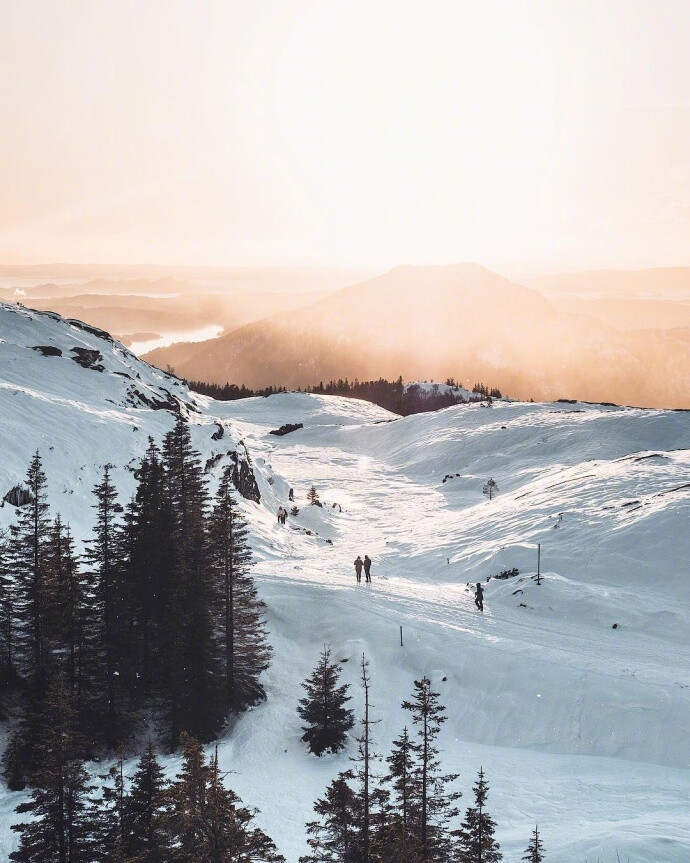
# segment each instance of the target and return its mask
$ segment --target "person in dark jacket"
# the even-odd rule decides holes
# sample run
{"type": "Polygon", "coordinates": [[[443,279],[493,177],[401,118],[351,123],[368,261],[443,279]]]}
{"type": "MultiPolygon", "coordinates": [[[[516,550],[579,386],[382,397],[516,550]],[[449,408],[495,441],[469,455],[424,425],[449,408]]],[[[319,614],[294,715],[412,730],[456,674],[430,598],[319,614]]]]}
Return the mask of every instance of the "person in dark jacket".
{"type": "Polygon", "coordinates": [[[371,578],[370,571],[372,562],[368,555],[365,555],[363,563],[363,566],[365,574],[365,578],[366,582],[371,582],[371,578]]]}
{"type": "Polygon", "coordinates": [[[476,586],[475,599],[475,604],[478,609],[483,612],[483,590],[481,584],[477,582],[476,586]]]}
{"type": "Polygon", "coordinates": [[[357,583],[361,583],[361,577],[363,562],[360,556],[358,555],[354,562],[356,573],[356,579],[357,583]]]}

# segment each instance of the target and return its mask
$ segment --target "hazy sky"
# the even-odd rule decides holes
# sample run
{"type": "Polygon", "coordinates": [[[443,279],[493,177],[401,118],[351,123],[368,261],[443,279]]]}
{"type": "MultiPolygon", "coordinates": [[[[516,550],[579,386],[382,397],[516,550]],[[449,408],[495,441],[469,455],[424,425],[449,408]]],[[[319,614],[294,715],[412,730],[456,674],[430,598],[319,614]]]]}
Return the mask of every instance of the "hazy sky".
{"type": "Polygon", "coordinates": [[[505,0],[423,0],[219,0],[0,0],[0,260],[7,262],[294,263],[367,266],[470,260],[497,267],[507,263],[553,267],[690,265],[690,0],[505,0]]]}

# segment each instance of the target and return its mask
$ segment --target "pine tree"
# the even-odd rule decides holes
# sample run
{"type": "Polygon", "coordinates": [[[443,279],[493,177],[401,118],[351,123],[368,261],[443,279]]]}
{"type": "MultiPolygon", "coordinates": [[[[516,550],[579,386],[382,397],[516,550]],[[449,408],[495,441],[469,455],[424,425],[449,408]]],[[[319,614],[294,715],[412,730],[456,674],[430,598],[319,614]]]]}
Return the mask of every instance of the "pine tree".
{"type": "Polygon", "coordinates": [[[174,522],[172,541],[175,547],[175,564],[169,575],[171,581],[169,606],[166,612],[166,629],[163,641],[166,663],[165,670],[171,743],[175,747],[181,731],[185,731],[204,741],[211,739],[221,726],[223,719],[221,689],[222,677],[212,616],[213,591],[205,523],[207,503],[207,492],[199,455],[192,447],[188,423],[178,414],[174,429],[166,435],[164,443],[164,461],[167,491],[174,522]]]}
{"type": "Polygon", "coordinates": [[[447,718],[443,715],[446,709],[439,702],[439,694],[432,690],[430,680],[426,677],[414,682],[413,700],[403,702],[402,706],[411,712],[413,722],[417,729],[416,771],[415,782],[418,789],[419,805],[417,836],[423,861],[442,861],[448,859],[452,842],[449,831],[449,821],[459,813],[455,805],[461,794],[447,787],[457,779],[457,774],[442,774],[440,769],[439,752],[435,742],[442,724],[447,718]]]}
{"type": "Polygon", "coordinates": [[[300,857],[300,863],[362,863],[362,832],[361,801],[349,783],[353,776],[350,770],[339,775],[327,789],[324,798],[315,802],[314,809],[320,820],[307,823],[306,829],[309,836],[307,843],[311,850],[310,854],[300,857]]]}
{"type": "Polygon", "coordinates": [[[104,784],[101,800],[95,810],[94,825],[95,842],[100,850],[101,858],[109,863],[125,863],[127,858],[126,851],[127,838],[129,830],[129,824],[126,814],[126,792],[124,772],[124,761],[121,752],[116,763],[105,776],[100,779],[113,784],[104,784]]]}
{"type": "Polygon", "coordinates": [[[240,799],[231,791],[224,787],[219,768],[217,751],[208,764],[205,763],[201,744],[183,732],[181,739],[183,750],[183,764],[181,772],[167,793],[168,804],[165,820],[173,851],[172,858],[176,863],[224,863],[230,861],[240,863],[284,863],[284,858],[276,851],[274,843],[260,830],[252,825],[253,813],[241,805],[240,799]]]}
{"type": "Polygon", "coordinates": [[[315,505],[320,506],[320,499],[317,491],[314,485],[312,485],[307,495],[307,499],[310,505],[315,505]]]}
{"type": "Polygon", "coordinates": [[[96,734],[102,720],[104,742],[112,750],[125,735],[124,696],[118,683],[124,637],[124,609],[126,601],[123,537],[117,518],[118,511],[117,494],[111,478],[112,464],[105,464],[102,481],[95,487],[97,518],[93,538],[89,541],[86,556],[93,599],[93,618],[87,622],[91,660],[90,698],[93,712],[91,731],[96,734]]]}
{"type": "Polygon", "coordinates": [[[27,488],[30,500],[19,512],[17,523],[11,526],[6,566],[9,571],[7,589],[8,610],[6,643],[11,663],[11,674],[19,673],[26,681],[22,713],[12,732],[3,756],[4,771],[10,790],[20,790],[25,786],[27,777],[37,765],[37,736],[40,730],[39,719],[50,679],[47,628],[48,539],[50,522],[46,497],[46,480],[39,453],[35,453],[27,473],[27,488]]]}
{"type": "Polygon", "coordinates": [[[347,733],[354,725],[354,714],[344,706],[351,699],[347,694],[348,684],[338,685],[340,673],[337,664],[330,661],[330,648],[324,647],[319,663],[308,679],[302,685],[308,695],[299,701],[298,714],[307,724],[303,727],[304,733],[302,740],[307,743],[310,751],[318,757],[325,752],[336,753],[344,747],[347,733]]]}
{"type": "Polygon", "coordinates": [[[170,575],[175,569],[175,553],[173,511],[166,490],[166,476],[159,449],[150,437],[148,447],[139,468],[137,490],[126,517],[129,580],[132,586],[134,629],[130,654],[135,687],[140,681],[147,696],[160,687],[164,672],[166,651],[167,617],[171,604],[172,585],[170,575]]]}
{"type": "Polygon", "coordinates": [[[259,599],[249,572],[252,561],[252,555],[247,540],[247,525],[232,494],[232,467],[228,466],[224,472],[219,485],[214,508],[209,521],[210,556],[214,576],[217,613],[224,664],[226,705],[237,711],[264,699],[265,692],[259,680],[260,674],[268,667],[271,650],[266,640],[266,632],[263,617],[265,606],[259,599]]]}
{"type": "Polygon", "coordinates": [[[538,830],[538,826],[536,824],[529,844],[522,859],[528,863],[543,863],[544,859],[544,853],[543,844],[538,830]]]}
{"type": "Polygon", "coordinates": [[[12,570],[9,559],[9,539],[6,531],[0,529],[0,671],[4,684],[9,684],[14,675],[13,666],[13,629],[14,625],[13,618],[13,585],[12,570]]]}
{"type": "Polygon", "coordinates": [[[167,785],[161,767],[157,760],[153,744],[149,742],[139,761],[131,781],[130,790],[125,800],[125,819],[128,830],[125,845],[127,858],[135,863],[166,863],[169,859],[169,840],[164,828],[164,811],[167,789],[167,785]]]}
{"type": "Polygon", "coordinates": [[[52,662],[63,676],[68,693],[77,712],[80,706],[81,672],[84,632],[88,600],[85,580],[79,569],[79,564],[69,526],[64,526],[58,514],[51,527],[47,550],[48,570],[47,597],[47,635],[50,646],[52,662]]]}
{"type": "Polygon", "coordinates": [[[194,860],[202,860],[206,863],[226,863],[230,861],[258,863],[284,863],[284,859],[277,851],[274,843],[265,833],[253,825],[253,813],[244,806],[236,794],[224,786],[219,767],[217,748],[208,765],[203,837],[194,860]]]}
{"type": "Polygon", "coordinates": [[[409,736],[406,726],[400,737],[394,741],[392,753],[386,760],[389,767],[389,772],[384,781],[390,788],[384,823],[378,842],[381,849],[380,855],[382,863],[399,859],[405,863],[415,863],[421,859],[421,848],[419,840],[420,800],[419,773],[416,768],[416,762],[419,756],[419,746],[409,736]]]}
{"type": "Polygon", "coordinates": [[[475,802],[474,806],[468,808],[461,829],[457,832],[458,840],[458,863],[498,863],[502,858],[498,843],[494,840],[495,822],[485,810],[486,800],[488,792],[488,782],[485,780],[483,770],[480,769],[477,781],[473,787],[475,802]]]}
{"type": "Polygon", "coordinates": [[[371,765],[373,761],[371,728],[369,691],[370,687],[370,680],[368,670],[368,663],[363,654],[361,664],[361,683],[364,694],[364,715],[360,721],[362,729],[357,741],[358,745],[358,755],[353,759],[358,766],[355,772],[359,785],[359,797],[361,809],[361,855],[362,863],[370,863],[372,839],[372,815],[373,803],[377,798],[374,791],[371,765]]]}
{"type": "Polygon", "coordinates": [[[203,839],[207,773],[201,743],[183,731],[180,736],[183,761],[181,771],[166,793],[167,803],[164,821],[170,841],[175,850],[174,860],[178,863],[194,863],[196,851],[203,839]]]}
{"type": "Polygon", "coordinates": [[[90,817],[88,776],[81,759],[81,745],[76,728],[76,719],[66,689],[58,682],[50,686],[43,709],[40,724],[42,735],[37,744],[37,768],[31,777],[33,788],[30,800],[17,806],[17,813],[31,815],[30,821],[12,825],[11,829],[21,834],[19,848],[8,857],[17,863],[91,863],[93,859],[92,837],[93,825],[90,817]]]}
{"type": "Polygon", "coordinates": [[[48,682],[46,632],[46,553],[50,520],[49,520],[45,477],[40,456],[37,450],[28,469],[26,483],[31,501],[19,510],[18,522],[11,527],[10,563],[14,576],[16,636],[14,652],[19,670],[26,676],[31,686],[38,692],[45,692],[48,682]]]}

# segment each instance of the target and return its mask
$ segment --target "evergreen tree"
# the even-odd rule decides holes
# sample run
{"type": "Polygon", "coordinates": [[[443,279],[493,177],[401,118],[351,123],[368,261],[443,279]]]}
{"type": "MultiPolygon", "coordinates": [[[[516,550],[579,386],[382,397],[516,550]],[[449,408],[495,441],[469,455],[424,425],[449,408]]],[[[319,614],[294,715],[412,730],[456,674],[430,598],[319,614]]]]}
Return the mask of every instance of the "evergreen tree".
{"type": "Polygon", "coordinates": [[[264,699],[265,692],[259,680],[260,673],[268,667],[271,650],[267,643],[263,615],[266,607],[259,599],[249,572],[252,561],[252,555],[247,540],[247,525],[232,494],[232,467],[228,466],[224,472],[219,485],[214,508],[209,521],[210,556],[215,582],[216,604],[224,666],[226,705],[237,711],[264,699]]]}
{"type": "Polygon", "coordinates": [[[171,744],[175,746],[181,732],[186,731],[201,740],[210,740],[219,729],[223,720],[221,689],[222,676],[212,616],[213,594],[205,523],[207,502],[207,492],[199,454],[193,450],[188,424],[179,414],[174,429],[166,435],[164,442],[164,462],[167,492],[173,516],[172,542],[175,548],[174,568],[170,573],[170,599],[167,611],[164,637],[165,669],[171,744]]]}
{"type": "Polygon", "coordinates": [[[219,768],[217,748],[208,765],[203,837],[193,861],[202,860],[206,863],[255,863],[284,863],[284,859],[277,851],[274,843],[265,833],[253,825],[253,813],[243,805],[235,793],[224,786],[219,768]]]}
{"type": "Polygon", "coordinates": [[[336,753],[344,747],[347,733],[354,725],[354,714],[344,706],[351,699],[347,694],[348,684],[338,685],[340,673],[337,664],[330,661],[330,649],[325,646],[317,666],[311,675],[302,685],[308,695],[299,702],[298,712],[305,724],[302,740],[307,743],[310,751],[318,756],[325,752],[336,753]]]}
{"type": "Polygon", "coordinates": [[[94,858],[92,844],[92,825],[88,800],[88,777],[81,759],[81,745],[76,728],[76,718],[67,692],[58,681],[50,687],[43,708],[40,725],[42,734],[36,745],[38,750],[37,767],[31,778],[33,789],[30,799],[16,808],[18,813],[31,815],[30,821],[12,825],[11,829],[21,834],[19,849],[9,855],[9,859],[18,863],[92,863],[94,858]]]}
{"type": "Polygon", "coordinates": [[[125,844],[127,859],[133,863],[166,863],[170,858],[168,837],[164,828],[164,815],[167,786],[161,767],[157,760],[153,744],[149,742],[139,761],[131,782],[130,790],[125,800],[125,819],[127,826],[127,834],[125,844]]]}
{"type": "Polygon", "coordinates": [[[92,713],[90,731],[95,735],[102,722],[104,743],[112,750],[125,735],[124,696],[118,683],[121,672],[121,656],[123,649],[125,608],[127,601],[125,586],[125,572],[123,536],[116,517],[120,509],[117,503],[117,493],[111,478],[112,464],[106,464],[103,469],[103,479],[95,488],[97,518],[93,538],[89,541],[86,556],[93,601],[92,619],[87,622],[90,659],[90,705],[92,713]]]}
{"type": "Polygon", "coordinates": [[[475,801],[474,806],[468,808],[461,829],[457,832],[458,840],[458,863],[498,863],[502,858],[498,843],[494,840],[495,822],[485,810],[486,800],[488,792],[488,782],[485,780],[483,770],[480,769],[477,781],[473,787],[475,801]]]}
{"type": "Polygon", "coordinates": [[[312,485],[307,495],[307,499],[310,505],[316,505],[320,506],[320,499],[317,491],[314,485],[312,485]]]}
{"type": "Polygon", "coordinates": [[[309,836],[307,843],[311,849],[309,854],[300,858],[300,863],[362,863],[362,833],[361,802],[349,783],[354,775],[349,771],[339,775],[329,786],[323,799],[318,800],[313,807],[320,820],[308,823],[306,828],[309,836]]]}
{"type": "Polygon", "coordinates": [[[127,838],[129,827],[125,806],[126,794],[123,757],[121,753],[116,763],[110,770],[107,775],[99,777],[113,785],[104,784],[102,798],[99,806],[95,807],[94,830],[100,858],[108,863],[123,863],[127,860],[126,849],[127,838]]]}
{"type": "Polygon", "coordinates": [[[183,731],[180,736],[183,761],[181,771],[166,793],[167,803],[164,821],[168,836],[174,849],[174,858],[177,863],[193,863],[197,858],[196,851],[203,839],[207,773],[201,743],[183,731]]]}
{"type": "Polygon", "coordinates": [[[419,746],[409,736],[407,726],[400,737],[394,741],[392,753],[386,760],[390,770],[384,780],[390,789],[385,821],[378,842],[381,849],[381,863],[398,859],[407,863],[414,863],[421,859],[420,832],[420,798],[419,773],[415,766],[419,755],[419,746]]]}
{"type": "Polygon", "coordinates": [[[51,527],[47,551],[48,567],[47,600],[47,630],[51,653],[51,660],[63,677],[66,687],[75,709],[79,712],[81,691],[81,675],[84,629],[88,600],[85,580],[80,571],[69,526],[64,526],[58,514],[51,527]]]}
{"type": "Polygon", "coordinates": [[[19,670],[28,679],[30,686],[40,694],[46,691],[48,680],[46,635],[46,556],[50,523],[46,492],[46,480],[40,456],[37,450],[29,466],[26,483],[31,501],[20,509],[17,523],[11,527],[10,556],[9,563],[14,576],[14,619],[16,623],[16,635],[14,652],[19,670]]]}
{"type": "Polygon", "coordinates": [[[536,825],[529,843],[522,860],[528,863],[543,863],[544,859],[544,853],[543,844],[538,829],[538,825],[536,825]]]}
{"type": "Polygon", "coordinates": [[[27,488],[30,501],[20,509],[17,522],[11,526],[6,568],[8,574],[6,598],[8,605],[6,644],[11,664],[10,675],[17,673],[24,677],[26,685],[20,719],[13,728],[3,756],[4,771],[10,790],[20,790],[25,786],[27,774],[32,773],[38,762],[37,739],[41,730],[39,721],[49,683],[49,653],[47,635],[48,610],[47,605],[49,518],[46,497],[46,480],[39,453],[35,453],[27,473],[27,488]]]}
{"type": "Polygon", "coordinates": [[[353,759],[358,765],[355,774],[359,783],[359,797],[361,809],[361,855],[362,863],[370,863],[372,839],[372,805],[377,798],[374,792],[371,765],[373,759],[372,746],[369,691],[370,687],[370,680],[368,672],[368,663],[363,654],[361,664],[361,683],[364,694],[364,715],[360,721],[362,729],[357,741],[358,745],[358,755],[353,759]]]}
{"type": "Polygon", "coordinates": [[[201,745],[184,732],[181,736],[183,748],[183,764],[181,772],[167,793],[168,805],[165,819],[172,847],[172,859],[177,863],[224,863],[230,861],[240,863],[284,863],[284,858],[276,852],[274,843],[260,830],[252,825],[253,813],[241,805],[239,798],[231,791],[224,787],[219,769],[217,752],[211,759],[209,764],[205,764],[201,745]]]}
{"type": "Polygon", "coordinates": [[[9,539],[6,531],[0,529],[0,673],[2,681],[5,685],[9,684],[14,675],[13,660],[13,630],[14,626],[13,615],[13,585],[12,570],[10,563],[9,539]]]}
{"type": "Polygon", "coordinates": [[[443,861],[448,859],[452,843],[449,831],[449,821],[459,813],[455,805],[461,794],[447,787],[457,778],[457,774],[442,774],[440,769],[439,754],[436,742],[442,723],[446,721],[445,708],[439,702],[439,694],[432,690],[430,680],[426,677],[414,682],[414,693],[411,701],[405,701],[402,706],[411,712],[413,724],[417,727],[416,773],[414,781],[418,789],[419,805],[417,836],[423,861],[443,861]]]}
{"type": "Polygon", "coordinates": [[[132,634],[130,655],[135,687],[140,680],[146,695],[150,695],[154,689],[159,688],[164,676],[167,636],[174,637],[174,633],[167,632],[168,613],[171,605],[171,574],[175,567],[175,544],[173,540],[173,513],[170,500],[166,492],[166,476],[160,452],[153,439],[149,437],[148,448],[139,468],[137,489],[126,518],[129,580],[132,586],[134,629],[132,634]]]}

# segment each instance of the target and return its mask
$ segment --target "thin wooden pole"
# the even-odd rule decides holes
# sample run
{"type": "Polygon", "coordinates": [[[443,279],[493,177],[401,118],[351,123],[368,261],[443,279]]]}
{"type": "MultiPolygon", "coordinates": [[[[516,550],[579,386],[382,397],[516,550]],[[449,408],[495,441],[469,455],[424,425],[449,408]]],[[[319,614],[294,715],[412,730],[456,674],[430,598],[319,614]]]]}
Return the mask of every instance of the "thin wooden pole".
{"type": "Polygon", "coordinates": [[[401,624],[400,626],[400,645],[402,648],[403,644],[403,628],[401,624]]]}
{"type": "Polygon", "coordinates": [[[541,546],[539,542],[538,544],[538,565],[537,580],[537,584],[540,585],[540,566],[541,546]]]}

